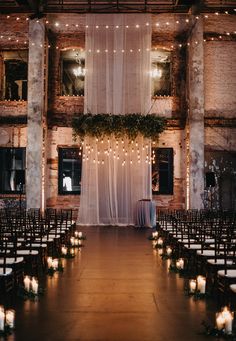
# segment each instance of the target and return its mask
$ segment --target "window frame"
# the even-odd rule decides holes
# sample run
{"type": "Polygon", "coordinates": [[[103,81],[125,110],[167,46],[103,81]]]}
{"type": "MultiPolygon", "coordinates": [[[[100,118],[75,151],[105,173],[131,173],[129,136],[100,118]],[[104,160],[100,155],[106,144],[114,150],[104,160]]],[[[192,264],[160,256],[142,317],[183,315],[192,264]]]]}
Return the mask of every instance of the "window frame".
{"type": "Polygon", "coordinates": [[[172,51],[168,51],[170,57],[169,61],[163,62],[159,61],[159,62],[156,60],[155,53],[158,53],[158,49],[161,53],[161,50],[163,53],[167,52],[167,51],[161,48],[157,49],[152,49],[151,54],[151,72],[153,72],[153,70],[152,66],[154,63],[163,64],[169,64],[169,89],[168,93],[159,94],[155,94],[154,92],[155,88],[154,86],[152,76],[151,79],[151,90],[152,94],[151,95],[153,99],[157,98],[168,97],[172,97],[173,95],[173,58],[172,51]]]}
{"type": "MultiPolygon", "coordinates": [[[[16,101],[20,100],[25,101],[27,101],[28,91],[28,50],[26,49],[9,49],[5,50],[1,50],[2,62],[1,82],[0,80],[1,89],[0,90],[1,96],[0,100],[16,101]],[[26,64],[26,68],[27,72],[26,79],[23,79],[17,80],[22,82],[20,89],[18,84],[17,83],[18,89],[18,94],[19,98],[15,99],[7,98],[7,79],[6,64],[14,61],[23,62],[26,64]],[[7,57],[5,53],[12,54],[13,54],[11,57],[11,55],[7,57]],[[25,97],[23,96],[24,92],[24,88],[26,88],[25,97]],[[24,60],[24,54],[26,58],[24,60]],[[22,52],[23,56],[21,54],[22,52]]],[[[15,79],[14,84],[16,81],[15,79]]]]}
{"type": "MultiPolygon", "coordinates": [[[[82,65],[84,70],[86,70],[85,66],[86,60],[85,55],[83,55],[83,52],[80,47],[75,48],[70,47],[72,48],[66,48],[65,50],[61,50],[60,53],[60,96],[73,97],[84,97],[85,89],[85,79],[86,75],[81,76],[77,76],[83,81],[83,88],[81,88],[81,94],[71,94],[65,93],[64,89],[63,91],[64,79],[64,63],[66,62],[70,62],[75,64],[79,66],[80,65],[82,65]],[[76,58],[73,59],[69,57],[65,57],[65,53],[67,52],[73,52],[73,54],[77,54],[76,53],[80,54],[79,60],[80,59],[81,60],[81,64],[76,64],[76,58]]],[[[71,83],[73,87],[73,82],[71,82],[71,83]]]]}
{"type": "Polygon", "coordinates": [[[81,152],[81,167],[80,174],[82,174],[82,149],[79,147],[58,147],[58,195],[80,195],[81,193],[81,189],[77,191],[67,191],[63,190],[63,151],[66,150],[80,150],[81,152]]]}
{"type": "MultiPolygon", "coordinates": [[[[153,150],[151,151],[155,150],[156,155],[155,156],[155,163],[157,163],[156,167],[154,168],[158,168],[159,186],[159,190],[157,191],[152,190],[152,195],[173,195],[174,193],[174,152],[173,148],[169,147],[165,147],[163,148],[155,147],[151,149],[153,150]],[[168,151],[168,168],[165,170],[160,170],[160,160],[159,156],[162,150],[163,151],[168,151]],[[161,182],[160,178],[162,173],[167,173],[168,179],[167,177],[168,185],[167,190],[163,192],[163,188],[161,188],[160,183],[161,182]]],[[[153,176],[154,170],[153,163],[152,165],[152,182],[153,180],[153,176]]]]}
{"type": "MultiPolygon", "coordinates": [[[[2,173],[5,171],[10,171],[6,168],[5,170],[3,167],[0,169],[0,195],[11,194],[25,194],[26,176],[26,147],[0,147],[0,153],[1,155],[1,151],[8,150],[13,150],[11,149],[17,150],[21,150],[22,152],[22,157],[23,167],[22,169],[18,169],[18,171],[23,171],[24,173],[24,179],[23,186],[21,190],[13,190],[15,191],[8,190],[4,190],[3,187],[3,182],[2,177],[3,177],[2,173]]],[[[17,171],[17,169],[14,170],[17,171]]],[[[1,161],[1,157],[0,159],[1,161]]]]}

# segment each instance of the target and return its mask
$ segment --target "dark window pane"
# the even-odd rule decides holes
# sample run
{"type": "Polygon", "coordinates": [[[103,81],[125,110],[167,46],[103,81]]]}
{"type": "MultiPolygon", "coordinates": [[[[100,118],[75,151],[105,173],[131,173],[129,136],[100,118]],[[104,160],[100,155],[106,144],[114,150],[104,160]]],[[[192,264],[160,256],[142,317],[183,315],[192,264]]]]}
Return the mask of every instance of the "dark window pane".
{"type": "Polygon", "coordinates": [[[81,190],[81,179],[82,157],[82,150],[78,148],[60,148],[59,151],[59,194],[80,194],[81,190]]]}
{"type": "Polygon", "coordinates": [[[3,95],[5,99],[12,100],[27,100],[27,80],[28,72],[27,51],[18,51],[7,51],[3,52],[4,65],[5,73],[5,78],[3,83],[5,86],[3,95]]]}
{"type": "Polygon", "coordinates": [[[0,193],[19,193],[25,190],[25,148],[0,148],[0,193]]]}
{"type": "Polygon", "coordinates": [[[153,157],[152,172],[152,190],[153,194],[173,194],[173,149],[171,148],[153,148],[152,153],[153,157]]]}
{"type": "Polygon", "coordinates": [[[170,52],[159,49],[158,50],[152,51],[151,54],[152,62],[151,66],[152,88],[152,95],[155,96],[170,96],[171,94],[171,56],[170,52]]]}
{"type": "Polygon", "coordinates": [[[73,96],[83,96],[84,94],[85,69],[85,54],[80,51],[72,50],[62,51],[61,55],[62,77],[62,95],[73,96]]]}

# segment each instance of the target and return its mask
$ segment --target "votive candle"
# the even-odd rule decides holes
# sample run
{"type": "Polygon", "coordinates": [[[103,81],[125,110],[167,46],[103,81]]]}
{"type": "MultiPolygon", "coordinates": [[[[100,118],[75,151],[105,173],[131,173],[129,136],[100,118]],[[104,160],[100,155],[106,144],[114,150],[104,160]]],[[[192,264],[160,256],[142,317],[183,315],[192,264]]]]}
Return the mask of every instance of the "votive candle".
{"type": "Polygon", "coordinates": [[[66,255],[67,253],[67,247],[66,246],[62,246],[61,250],[63,255],[66,255]]]}
{"type": "Polygon", "coordinates": [[[6,313],[6,323],[12,330],[14,327],[15,318],[15,314],[14,310],[7,310],[6,313]]]}
{"type": "Polygon", "coordinates": [[[56,270],[58,269],[58,259],[53,259],[52,264],[53,269],[56,270]]]}
{"type": "Polygon", "coordinates": [[[196,290],[197,285],[196,280],[192,279],[189,281],[189,287],[190,293],[194,293],[196,290]]]}
{"type": "Polygon", "coordinates": [[[229,335],[232,334],[232,327],[233,317],[233,313],[226,307],[225,307],[222,312],[222,315],[224,319],[225,327],[225,333],[229,335]]]}
{"type": "Polygon", "coordinates": [[[222,317],[222,312],[218,312],[220,313],[216,313],[216,327],[218,330],[222,330],[224,327],[225,320],[223,316],[222,317]]]}
{"type": "Polygon", "coordinates": [[[30,285],[31,281],[29,277],[30,276],[25,276],[24,279],[24,287],[27,292],[31,291],[30,290],[30,285]]]}
{"type": "Polygon", "coordinates": [[[202,276],[198,276],[197,279],[197,287],[199,291],[201,294],[205,294],[206,290],[206,278],[202,276]]]}
{"type": "Polygon", "coordinates": [[[0,307],[0,331],[4,331],[5,325],[5,315],[4,308],[2,307],[0,307]]]}
{"type": "Polygon", "coordinates": [[[52,266],[52,261],[53,263],[52,257],[48,257],[47,260],[48,268],[51,268],[52,266]]]}
{"type": "Polygon", "coordinates": [[[38,282],[33,276],[31,283],[31,287],[34,294],[38,294],[38,282]]]}
{"type": "Polygon", "coordinates": [[[177,269],[182,270],[184,269],[184,260],[185,259],[181,258],[177,260],[176,265],[177,269]]]}

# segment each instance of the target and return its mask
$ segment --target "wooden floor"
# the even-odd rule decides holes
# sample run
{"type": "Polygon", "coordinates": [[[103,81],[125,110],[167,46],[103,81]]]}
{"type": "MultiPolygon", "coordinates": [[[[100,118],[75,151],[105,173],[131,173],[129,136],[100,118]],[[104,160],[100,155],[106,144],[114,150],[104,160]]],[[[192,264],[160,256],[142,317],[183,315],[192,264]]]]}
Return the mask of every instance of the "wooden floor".
{"type": "Polygon", "coordinates": [[[51,278],[46,275],[42,283],[45,288],[45,294],[38,302],[22,301],[18,299],[15,303],[16,315],[16,331],[7,340],[38,340],[43,341],[50,340],[111,341],[193,341],[210,340],[206,336],[200,335],[202,319],[213,323],[215,311],[212,302],[196,301],[184,295],[184,280],[174,273],[168,273],[168,261],[162,261],[157,251],[153,250],[150,241],[146,240],[152,231],[148,229],[143,229],[108,227],[88,227],[79,229],[86,233],[87,239],[84,246],[74,259],[66,260],[64,272],[56,274],[51,278]]]}

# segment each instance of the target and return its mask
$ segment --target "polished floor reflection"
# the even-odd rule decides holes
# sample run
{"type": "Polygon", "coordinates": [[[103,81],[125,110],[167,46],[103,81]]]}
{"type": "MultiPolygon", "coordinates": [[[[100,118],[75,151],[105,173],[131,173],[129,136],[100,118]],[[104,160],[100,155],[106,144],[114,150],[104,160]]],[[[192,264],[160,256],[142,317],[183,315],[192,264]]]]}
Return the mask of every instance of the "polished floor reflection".
{"type": "Polygon", "coordinates": [[[45,277],[43,283],[45,287],[45,294],[38,302],[24,301],[18,301],[16,307],[16,331],[8,340],[62,340],[99,341],[195,341],[207,340],[206,336],[200,335],[202,319],[213,323],[214,309],[203,301],[194,301],[183,294],[184,280],[174,273],[168,273],[168,261],[162,261],[157,251],[153,250],[151,242],[146,239],[150,234],[150,230],[144,229],[105,227],[86,227],[80,228],[87,236],[84,247],[77,253],[76,258],[65,261],[64,273],[55,274],[52,278],[45,277]]]}

